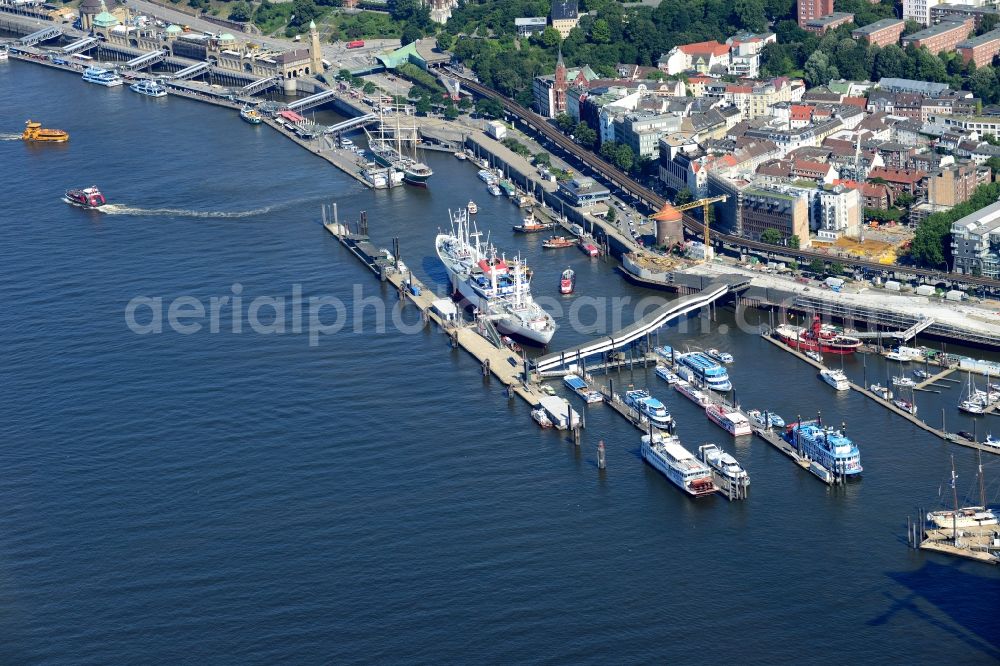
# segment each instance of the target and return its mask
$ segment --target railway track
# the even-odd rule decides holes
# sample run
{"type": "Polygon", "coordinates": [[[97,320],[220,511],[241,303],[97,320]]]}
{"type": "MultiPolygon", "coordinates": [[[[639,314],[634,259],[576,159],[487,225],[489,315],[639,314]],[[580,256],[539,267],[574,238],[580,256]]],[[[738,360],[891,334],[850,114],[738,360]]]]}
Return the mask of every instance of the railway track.
{"type": "MultiPolygon", "coordinates": [[[[553,127],[545,118],[479,83],[449,69],[454,76],[461,79],[465,88],[480,96],[497,101],[506,111],[598,173],[610,184],[624,190],[654,210],[658,210],[667,201],[655,192],[622,173],[601,157],[581,147],[553,127]]],[[[985,277],[959,274],[907,266],[890,265],[854,258],[836,257],[820,252],[776,246],[713,230],[713,240],[724,244],[792,258],[807,263],[817,259],[825,262],[834,261],[847,265],[881,273],[885,271],[918,277],[934,282],[980,286],[1000,292],[1000,280],[985,277]]],[[[702,233],[703,223],[685,213],[683,223],[687,229],[695,233],[702,233]]]]}

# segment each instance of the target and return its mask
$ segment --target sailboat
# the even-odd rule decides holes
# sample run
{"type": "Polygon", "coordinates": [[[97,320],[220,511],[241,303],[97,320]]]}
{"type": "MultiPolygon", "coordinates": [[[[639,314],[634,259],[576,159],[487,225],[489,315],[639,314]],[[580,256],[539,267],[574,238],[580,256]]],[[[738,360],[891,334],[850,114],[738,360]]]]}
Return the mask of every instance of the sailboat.
{"type": "Polygon", "coordinates": [[[968,374],[968,382],[966,398],[959,403],[958,407],[960,411],[975,415],[980,415],[984,413],[984,407],[980,401],[976,399],[972,384],[971,371],[968,374]]]}
{"type": "Polygon", "coordinates": [[[426,182],[434,172],[430,167],[412,157],[403,154],[401,140],[401,133],[399,125],[400,109],[397,105],[393,110],[396,119],[395,144],[385,136],[384,118],[380,109],[380,117],[379,134],[377,138],[367,131],[369,142],[369,148],[373,156],[374,161],[383,167],[392,168],[402,173],[404,182],[417,186],[426,186],[426,182]]]}
{"type": "Polygon", "coordinates": [[[979,451],[977,460],[978,466],[979,506],[959,507],[957,493],[957,477],[954,464],[954,456],[952,456],[951,481],[951,486],[953,494],[953,509],[933,511],[927,514],[927,520],[940,528],[950,528],[954,529],[988,525],[996,525],[998,521],[994,511],[986,506],[985,489],[981,451],[979,451]]]}

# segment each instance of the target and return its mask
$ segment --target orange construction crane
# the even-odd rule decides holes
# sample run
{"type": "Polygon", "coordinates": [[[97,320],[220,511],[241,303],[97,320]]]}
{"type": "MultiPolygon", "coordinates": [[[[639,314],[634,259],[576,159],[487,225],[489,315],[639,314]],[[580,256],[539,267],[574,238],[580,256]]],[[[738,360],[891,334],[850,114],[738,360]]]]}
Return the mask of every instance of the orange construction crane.
{"type": "Polygon", "coordinates": [[[697,200],[686,204],[672,206],[678,211],[684,211],[699,207],[703,207],[704,243],[707,249],[711,247],[709,233],[710,235],[709,206],[713,203],[724,202],[728,199],[728,195],[719,195],[721,196],[710,197],[697,200]]]}

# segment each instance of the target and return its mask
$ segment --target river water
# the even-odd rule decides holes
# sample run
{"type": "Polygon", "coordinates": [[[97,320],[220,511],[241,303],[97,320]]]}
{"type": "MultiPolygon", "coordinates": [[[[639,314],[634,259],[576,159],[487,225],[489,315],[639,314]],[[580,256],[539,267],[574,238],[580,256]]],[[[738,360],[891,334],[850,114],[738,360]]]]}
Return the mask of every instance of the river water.
{"type": "MultiPolygon", "coordinates": [[[[659,336],[679,348],[720,346],[737,357],[731,371],[742,404],[844,422],[862,450],[863,480],[830,490],[761,440],[733,441],[663,383],[641,370],[614,375],[619,385],[648,386],[667,403],[689,448],[714,440],[735,454],[752,474],[750,501],[730,504],[720,496],[693,503],[640,460],[638,432],[604,406],[589,408],[583,443],[577,450],[558,433],[536,429],[523,402],[506,400],[499,382],[484,380],[476,362],[433,329],[415,331],[413,306],[393,318],[394,297],[318,225],[320,204],[337,200],[343,220],[367,211],[373,238],[382,246],[399,237],[404,259],[423,282],[443,290],[447,280],[433,253],[433,235],[447,223],[447,210],[477,200],[480,226],[507,252],[521,251],[535,268],[535,292],[558,313],[557,349],[602,333],[602,319],[629,323],[655,293],[626,286],[608,262],[590,260],[574,249],[545,253],[538,237],[516,237],[509,228],[521,215],[508,201],[489,197],[471,165],[439,153],[425,156],[436,172],[428,188],[371,192],[267,128],[246,125],[232,112],[176,98],[156,99],[87,85],[67,74],[14,61],[0,66],[0,152],[5,198],[0,276],[5,377],[0,386],[0,663],[236,662],[240,663],[503,662],[659,662],[699,659],[765,662],[851,663],[857,661],[992,663],[1000,657],[1000,572],[986,566],[913,552],[905,546],[905,517],[940,501],[954,454],[962,496],[975,491],[973,453],[944,443],[854,393],[836,395],[807,368],[754,334],[763,316],[720,308],[715,322],[696,318],[659,336]],[[72,133],[66,146],[28,146],[13,138],[28,117],[72,133]],[[64,188],[98,184],[113,204],[103,212],[82,211],[61,201],[64,188]],[[312,303],[330,303],[318,321],[344,324],[337,334],[309,334],[312,303]],[[554,298],[559,273],[568,265],[578,273],[577,296],[554,298]],[[596,470],[597,440],[607,443],[608,470],[596,470]],[[275,305],[247,309],[260,296],[286,308],[275,323],[275,305]],[[189,316],[170,325],[170,305],[189,316]]],[[[917,397],[923,416],[958,430],[959,386],[917,397]]],[[[849,375],[873,379],[898,371],[860,358],[844,361],[849,375]]],[[[989,494],[996,498],[1000,467],[994,457],[987,461],[989,494]]],[[[976,425],[981,437],[995,416],[976,425]]]]}

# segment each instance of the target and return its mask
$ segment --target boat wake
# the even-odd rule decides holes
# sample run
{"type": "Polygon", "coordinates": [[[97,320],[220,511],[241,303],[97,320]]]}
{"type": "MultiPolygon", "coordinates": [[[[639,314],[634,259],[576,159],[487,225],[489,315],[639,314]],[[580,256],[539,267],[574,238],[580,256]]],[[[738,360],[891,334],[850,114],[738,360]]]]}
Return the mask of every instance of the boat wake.
{"type": "Polygon", "coordinates": [[[22,139],[21,134],[0,133],[0,141],[18,141],[22,139]]]}
{"type": "Polygon", "coordinates": [[[109,215],[154,216],[165,216],[199,218],[246,218],[266,214],[274,210],[278,206],[269,206],[257,209],[238,211],[201,211],[189,209],[154,208],[149,209],[131,206],[116,203],[101,205],[95,209],[109,215]]]}

